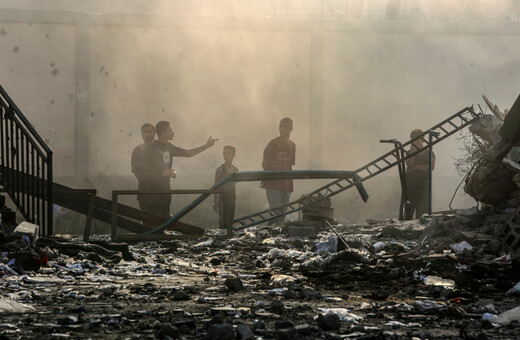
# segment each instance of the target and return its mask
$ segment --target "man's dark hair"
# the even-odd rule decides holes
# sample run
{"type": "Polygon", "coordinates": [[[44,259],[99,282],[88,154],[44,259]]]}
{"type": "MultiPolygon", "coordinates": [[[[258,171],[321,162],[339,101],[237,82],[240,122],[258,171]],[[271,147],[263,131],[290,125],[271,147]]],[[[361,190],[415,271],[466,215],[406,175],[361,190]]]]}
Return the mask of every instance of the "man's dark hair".
{"type": "Polygon", "coordinates": [[[422,134],[425,133],[420,129],[414,129],[410,134],[410,138],[413,139],[417,138],[418,137],[422,134]]]}
{"type": "Polygon", "coordinates": [[[293,124],[293,120],[290,118],[286,117],[282,119],[281,118],[279,125],[286,124],[291,124],[291,125],[293,124]]]}
{"type": "Polygon", "coordinates": [[[158,136],[160,136],[162,132],[163,132],[167,129],[170,124],[170,122],[166,121],[160,121],[156,124],[155,129],[155,130],[158,136]]]}
{"type": "Polygon", "coordinates": [[[223,149],[224,150],[228,149],[233,151],[234,154],[236,154],[236,150],[235,146],[228,144],[230,145],[225,145],[223,149]]]}
{"type": "Polygon", "coordinates": [[[149,127],[151,127],[154,131],[155,133],[155,128],[152,124],[148,123],[144,123],[141,127],[141,132],[144,128],[149,127]]]}

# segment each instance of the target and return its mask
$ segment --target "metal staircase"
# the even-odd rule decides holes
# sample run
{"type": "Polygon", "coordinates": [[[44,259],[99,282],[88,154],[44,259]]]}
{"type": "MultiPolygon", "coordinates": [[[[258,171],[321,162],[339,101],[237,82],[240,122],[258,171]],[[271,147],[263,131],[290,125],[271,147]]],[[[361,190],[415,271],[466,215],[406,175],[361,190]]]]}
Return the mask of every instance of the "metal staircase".
{"type": "Polygon", "coordinates": [[[44,235],[49,235],[53,233],[52,216],[52,173],[52,152],[34,128],[1,86],[0,87],[0,184],[8,194],[26,220],[40,226],[40,232],[44,235]]]}

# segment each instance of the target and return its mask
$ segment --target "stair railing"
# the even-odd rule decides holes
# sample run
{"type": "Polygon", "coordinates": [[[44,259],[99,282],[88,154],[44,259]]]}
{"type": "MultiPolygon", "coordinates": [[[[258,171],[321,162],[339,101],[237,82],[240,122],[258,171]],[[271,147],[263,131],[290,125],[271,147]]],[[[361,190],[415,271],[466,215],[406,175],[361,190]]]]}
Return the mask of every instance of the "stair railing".
{"type": "Polygon", "coordinates": [[[53,234],[52,167],[52,152],[31,124],[0,85],[0,176],[0,182],[26,221],[39,225],[41,235],[48,236],[53,234]]]}

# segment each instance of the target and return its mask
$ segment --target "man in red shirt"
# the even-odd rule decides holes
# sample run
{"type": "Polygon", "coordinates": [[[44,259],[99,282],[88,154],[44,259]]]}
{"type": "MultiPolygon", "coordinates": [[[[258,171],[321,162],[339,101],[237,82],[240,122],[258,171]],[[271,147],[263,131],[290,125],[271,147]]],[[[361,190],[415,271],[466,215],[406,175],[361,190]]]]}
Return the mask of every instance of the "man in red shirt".
{"type": "MultiPolygon", "coordinates": [[[[428,194],[429,176],[429,155],[428,150],[424,150],[419,153],[411,157],[406,160],[407,170],[406,176],[408,199],[410,203],[410,207],[407,211],[405,219],[409,220],[413,219],[414,213],[416,219],[420,218],[423,213],[428,213],[428,208],[429,198],[428,194]]],[[[424,142],[423,138],[419,138],[410,145],[409,153],[412,153],[424,147],[424,142]]],[[[419,129],[415,129],[411,132],[410,137],[412,140],[422,135],[423,131],[419,129]]],[[[432,155],[432,170],[434,170],[436,157],[434,152],[432,155]]]]}
{"type": "MultiPolygon", "coordinates": [[[[284,118],[280,121],[279,128],[280,136],[271,140],[267,145],[264,151],[262,166],[265,171],[273,171],[292,170],[292,167],[295,163],[295,143],[289,139],[291,133],[293,129],[293,121],[289,118],[284,118]]],[[[266,189],[267,198],[271,209],[284,205],[289,202],[291,194],[293,191],[293,180],[269,180],[262,183],[262,187],[266,189]]],[[[284,221],[285,215],[272,220],[268,223],[270,224],[284,221]]]]}

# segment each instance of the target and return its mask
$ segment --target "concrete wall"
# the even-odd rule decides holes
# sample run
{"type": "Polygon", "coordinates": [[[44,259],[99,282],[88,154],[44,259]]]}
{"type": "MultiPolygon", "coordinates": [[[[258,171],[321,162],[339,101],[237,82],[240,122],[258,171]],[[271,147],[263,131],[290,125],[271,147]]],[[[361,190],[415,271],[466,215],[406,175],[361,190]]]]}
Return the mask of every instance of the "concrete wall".
{"type": "Polygon", "coordinates": [[[76,61],[75,25],[21,22],[5,22],[0,22],[0,58],[1,62],[0,73],[1,84],[33,125],[56,154],[59,166],[55,170],[57,176],[69,174],[74,172],[75,149],[75,141],[76,79],[75,75],[76,61]]]}
{"type": "MultiPolygon", "coordinates": [[[[479,95],[486,94],[503,109],[511,105],[519,92],[512,83],[520,74],[516,48],[519,42],[519,24],[489,22],[485,24],[430,21],[344,21],[182,17],[126,14],[91,15],[78,12],[34,11],[23,9],[0,10],[0,82],[54,151],[56,181],[78,187],[95,187],[107,199],[111,190],[134,188],[136,183],[129,171],[130,151],[141,142],[139,128],[146,121],[170,120],[175,130],[174,144],[188,148],[203,144],[209,135],[220,138],[217,146],[191,159],[175,159],[174,166],[180,176],[174,182],[176,188],[207,188],[212,184],[214,169],[220,164],[222,145],[234,143],[239,151],[235,162],[241,170],[260,170],[262,150],[269,139],[276,136],[278,119],[290,115],[295,121],[293,139],[297,144],[297,169],[331,169],[354,170],[389,150],[391,146],[378,143],[381,138],[397,138],[405,142],[412,128],[426,129],[465,107],[482,102],[479,95]]],[[[369,217],[396,217],[399,194],[397,168],[365,183],[371,199],[364,205],[355,191],[339,195],[333,202],[340,220],[354,222],[369,217]]],[[[434,210],[445,210],[461,178],[455,171],[453,159],[460,156],[459,143],[455,136],[435,147],[438,161],[434,179],[434,210]]],[[[264,193],[256,183],[243,183],[238,186],[239,205],[237,214],[250,213],[265,207],[264,193]]],[[[217,222],[209,203],[194,211],[186,220],[203,225],[213,225],[217,222]]],[[[316,188],[323,182],[299,181],[293,198],[316,188]]],[[[458,195],[455,205],[461,207],[473,204],[468,196],[458,195]]],[[[188,199],[174,198],[178,207],[188,199]]],[[[134,205],[134,198],[128,197],[122,201],[134,205]]]]}

